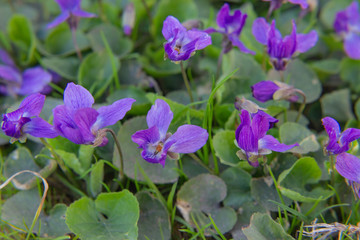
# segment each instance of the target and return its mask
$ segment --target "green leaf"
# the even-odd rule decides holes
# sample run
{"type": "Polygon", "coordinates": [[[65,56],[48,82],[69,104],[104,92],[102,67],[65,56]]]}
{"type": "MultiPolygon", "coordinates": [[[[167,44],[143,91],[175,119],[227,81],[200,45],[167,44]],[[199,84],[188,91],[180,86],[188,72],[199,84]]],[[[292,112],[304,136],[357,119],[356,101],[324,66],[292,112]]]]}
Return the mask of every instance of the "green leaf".
{"type": "Polygon", "coordinates": [[[248,240],[261,240],[276,239],[289,240],[293,240],[295,239],[286,233],[286,232],[279,223],[275,222],[268,214],[259,213],[255,213],[251,218],[250,226],[246,228],[243,229],[243,231],[248,240]]]}
{"type": "Polygon", "coordinates": [[[80,63],[78,59],[79,58],[73,57],[62,58],[56,57],[51,57],[47,58],[44,58],[41,60],[44,67],[49,69],[52,70],[57,73],[61,76],[65,78],[73,81],[77,81],[77,74],[80,63]]]}
{"type": "MultiPolygon", "coordinates": [[[[268,210],[273,211],[278,211],[278,206],[270,201],[281,202],[280,198],[276,190],[275,186],[271,177],[263,177],[261,178],[255,178],[251,179],[251,194],[254,199],[268,210]]],[[[286,205],[290,205],[292,201],[289,199],[285,197],[283,197],[283,201],[284,200],[286,205]]]]}
{"type": "Polygon", "coordinates": [[[33,60],[36,47],[36,42],[35,35],[32,28],[31,22],[23,15],[16,14],[12,16],[9,22],[7,30],[10,38],[15,44],[19,48],[20,60],[22,65],[26,65],[30,64],[33,60]]]}
{"type": "MultiPolygon", "coordinates": [[[[220,207],[220,202],[224,200],[226,196],[226,190],[227,188],[225,182],[219,177],[209,174],[202,174],[189,180],[179,189],[177,196],[177,206],[186,221],[195,226],[193,219],[202,227],[211,222],[206,215],[210,214],[221,233],[225,233],[231,230],[235,224],[237,219],[235,211],[229,207],[220,207]]],[[[207,236],[211,232],[215,232],[214,229],[207,229],[205,233],[207,236]]]]}
{"type": "Polygon", "coordinates": [[[95,149],[93,146],[89,145],[80,145],[80,147],[78,153],[78,157],[82,167],[86,170],[90,168],[94,151],[95,149]]]}
{"type": "Polygon", "coordinates": [[[241,160],[237,157],[236,152],[240,149],[234,144],[235,138],[235,133],[236,132],[227,130],[225,131],[221,131],[215,134],[213,138],[213,143],[216,155],[216,156],[220,158],[221,163],[231,166],[237,166],[241,160]]]}
{"type": "Polygon", "coordinates": [[[237,209],[244,205],[244,203],[252,200],[250,193],[250,187],[251,175],[245,171],[240,168],[230,167],[221,173],[220,177],[224,180],[228,190],[226,198],[224,200],[224,205],[237,209]]]}
{"type": "Polygon", "coordinates": [[[350,84],[352,90],[358,93],[360,93],[360,87],[358,83],[359,83],[360,79],[360,62],[357,60],[352,59],[348,58],[344,58],[341,62],[340,67],[340,76],[342,80],[350,84]]]}
{"type": "Polygon", "coordinates": [[[321,72],[329,74],[336,74],[340,72],[340,61],[337,59],[329,58],[331,59],[325,59],[317,61],[311,63],[311,67],[315,70],[321,72]]]}
{"type": "Polygon", "coordinates": [[[62,158],[66,166],[67,166],[73,170],[75,172],[80,175],[81,175],[87,170],[83,168],[78,158],[74,153],[68,152],[62,150],[56,149],[56,153],[62,158]]]}
{"type": "Polygon", "coordinates": [[[167,240],[171,239],[171,235],[170,218],[167,210],[165,206],[157,199],[153,197],[150,193],[145,191],[141,191],[136,194],[136,197],[139,203],[140,207],[140,217],[138,223],[139,233],[138,240],[159,239],[167,240]]]}
{"type": "Polygon", "coordinates": [[[102,188],[102,184],[104,176],[104,162],[105,161],[101,160],[97,162],[92,169],[92,170],[90,174],[90,186],[89,184],[90,191],[93,197],[95,197],[101,192],[102,188]]]}
{"type": "Polygon", "coordinates": [[[132,41],[129,39],[124,37],[122,32],[119,29],[119,28],[107,23],[108,24],[103,24],[99,25],[94,28],[88,33],[88,37],[90,40],[90,44],[94,52],[100,52],[104,50],[105,46],[101,37],[101,31],[106,38],[111,49],[114,54],[119,57],[123,56],[131,52],[133,45],[132,41]]]}
{"type": "Polygon", "coordinates": [[[324,94],[320,100],[320,104],[321,102],[323,116],[329,116],[335,119],[340,122],[345,122],[350,119],[353,119],[354,117],[352,110],[352,106],[349,89],[344,89],[340,90],[334,91],[330,93],[324,94]]]}
{"type": "Polygon", "coordinates": [[[128,98],[130,97],[135,99],[136,101],[132,106],[131,110],[126,114],[131,115],[144,115],[150,110],[151,104],[149,100],[146,96],[146,93],[141,89],[137,87],[133,86],[130,86],[123,88],[116,91],[110,95],[107,99],[107,103],[112,103],[120,99],[124,98],[128,98]]]}
{"type": "MultiPolygon", "coordinates": [[[[37,188],[25,191],[21,191],[15,194],[9,198],[3,203],[1,211],[1,219],[21,229],[25,230],[30,227],[38,207],[40,203],[40,197],[37,188]]],[[[65,223],[65,214],[67,207],[63,204],[57,204],[50,210],[49,215],[45,215],[43,211],[40,214],[39,218],[32,230],[40,236],[49,238],[62,236],[70,231],[65,223]],[[41,228],[39,228],[39,222],[41,222],[41,228]],[[39,234],[38,229],[40,229],[40,233],[39,234]]]]}
{"type": "Polygon", "coordinates": [[[138,235],[137,222],[139,218],[139,205],[135,197],[127,190],[122,190],[124,191],[113,193],[101,193],[94,202],[91,198],[84,197],[72,203],[68,208],[66,212],[66,223],[71,231],[78,235],[82,239],[100,240],[104,239],[113,240],[136,240],[138,235]]]}
{"type": "Polygon", "coordinates": [[[320,147],[315,135],[307,128],[302,125],[299,124],[294,122],[287,122],[280,126],[280,139],[281,139],[283,143],[288,144],[288,145],[298,143],[300,146],[291,149],[287,151],[297,153],[303,154],[317,151],[320,147]]]}
{"type": "MultiPolygon", "coordinates": [[[[142,130],[148,128],[145,117],[135,117],[125,122],[121,127],[117,135],[118,139],[121,144],[123,158],[124,164],[124,171],[127,176],[132,179],[139,181],[143,181],[145,180],[141,173],[137,167],[138,163],[153,183],[171,183],[176,181],[178,177],[178,174],[176,170],[177,166],[177,162],[173,160],[167,159],[164,169],[160,164],[153,164],[146,161],[141,157],[141,152],[142,150],[138,148],[138,145],[131,140],[131,136],[137,131],[142,130]]],[[[114,148],[114,153],[113,162],[115,166],[120,167],[118,152],[116,148],[114,148]]]]}
{"type": "MultiPolygon", "coordinates": [[[[75,53],[76,51],[72,38],[72,34],[69,28],[68,24],[62,24],[52,30],[45,40],[45,45],[39,49],[43,54],[48,56],[55,55],[60,55],[65,56],[70,55],[75,53]]],[[[89,47],[89,42],[86,36],[78,30],[76,32],[76,39],[79,49],[83,50],[89,47]]]]}
{"type": "Polygon", "coordinates": [[[358,99],[355,104],[355,113],[358,120],[360,120],[360,99],[358,99]]]}
{"type": "Polygon", "coordinates": [[[233,69],[240,68],[220,89],[217,94],[220,98],[221,102],[233,103],[236,96],[241,93],[246,93],[251,92],[250,87],[256,83],[265,79],[266,79],[266,76],[260,65],[255,61],[253,57],[243,53],[236,49],[234,49],[224,56],[222,67],[224,76],[235,70],[233,69]],[[238,87],[241,86],[241,88],[238,87]],[[233,90],[236,89],[236,91],[233,90]]]}
{"type": "MultiPolygon", "coordinates": [[[[294,86],[296,88],[301,90],[305,93],[306,97],[306,103],[310,103],[316,101],[320,96],[322,91],[322,87],[320,82],[316,74],[310,67],[300,60],[296,59],[296,60],[290,62],[284,72],[284,78],[287,83],[294,86]]],[[[301,96],[299,101],[302,101],[301,96]]]]}
{"type": "Polygon", "coordinates": [[[297,201],[306,202],[314,202],[319,199],[324,200],[328,198],[333,195],[333,191],[328,190],[320,187],[313,187],[309,192],[307,184],[314,184],[318,183],[321,177],[321,170],[317,163],[313,158],[309,157],[305,157],[296,161],[293,166],[289,169],[282,172],[278,178],[278,182],[280,186],[281,193],[286,196],[293,200],[297,201]]]}
{"type": "MultiPolygon", "coordinates": [[[[111,63],[111,59],[107,52],[103,51],[104,52],[94,52],[87,55],[82,62],[79,69],[78,76],[78,83],[90,91],[94,97],[99,97],[107,88],[111,82],[114,73],[112,67],[111,63]]],[[[120,67],[120,62],[116,60],[116,71],[118,71],[120,67]]]]}
{"type": "MultiPolygon", "coordinates": [[[[36,172],[40,174],[45,178],[52,174],[56,170],[57,164],[54,160],[48,159],[43,168],[40,168],[35,162],[33,157],[31,153],[26,147],[20,147],[15,150],[9,154],[4,164],[4,176],[7,178],[11,177],[14,174],[23,170],[30,170],[36,172]]],[[[31,189],[37,185],[38,178],[31,174],[21,174],[15,178],[12,182],[16,188],[24,190],[31,189]]]]}
{"type": "Polygon", "coordinates": [[[193,0],[171,1],[173,0],[161,0],[158,4],[156,12],[151,27],[151,32],[153,36],[157,36],[161,34],[161,30],[163,26],[163,23],[166,18],[166,17],[170,15],[175,17],[181,22],[185,21],[189,19],[196,19],[198,13],[196,5],[193,0]]]}

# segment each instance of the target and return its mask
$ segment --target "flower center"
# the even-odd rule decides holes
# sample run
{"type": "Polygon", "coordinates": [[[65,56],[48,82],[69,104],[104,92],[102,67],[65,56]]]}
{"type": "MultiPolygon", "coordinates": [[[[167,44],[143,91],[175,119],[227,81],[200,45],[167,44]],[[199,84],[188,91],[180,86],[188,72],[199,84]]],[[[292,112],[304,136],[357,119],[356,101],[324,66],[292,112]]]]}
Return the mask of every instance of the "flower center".
{"type": "Polygon", "coordinates": [[[159,142],[155,149],[154,155],[156,155],[160,152],[162,151],[164,145],[163,142],[159,142]]]}

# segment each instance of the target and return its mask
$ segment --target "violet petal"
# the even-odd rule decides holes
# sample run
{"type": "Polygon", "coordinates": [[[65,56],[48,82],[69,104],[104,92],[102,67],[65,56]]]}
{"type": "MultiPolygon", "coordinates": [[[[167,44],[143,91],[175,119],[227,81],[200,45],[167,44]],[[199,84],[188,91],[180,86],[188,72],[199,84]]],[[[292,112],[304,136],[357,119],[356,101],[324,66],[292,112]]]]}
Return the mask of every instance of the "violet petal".
{"type": "Polygon", "coordinates": [[[175,142],[174,143],[169,149],[169,151],[177,153],[191,153],[196,151],[202,147],[203,147],[206,142],[208,138],[208,134],[206,130],[198,126],[192,125],[181,125],[177,130],[167,141],[171,142],[175,142]]]}
{"type": "Polygon", "coordinates": [[[22,132],[27,133],[35,137],[44,138],[54,138],[58,136],[59,135],[55,130],[53,126],[41,118],[40,117],[36,117],[36,118],[31,119],[31,121],[23,125],[22,132]]]}
{"type": "Polygon", "coordinates": [[[161,99],[157,99],[154,104],[149,111],[146,118],[147,122],[149,128],[155,126],[159,129],[160,137],[161,139],[165,138],[166,133],[173,118],[173,113],[170,108],[170,107],[165,101],[161,99]]]}
{"type": "Polygon", "coordinates": [[[75,84],[71,82],[72,83],[68,83],[66,88],[64,92],[64,105],[71,109],[72,110],[76,110],[82,108],[86,108],[90,107],[91,108],[94,102],[94,99],[90,92],[83,87],[79,85],[75,85],[75,84]]]}
{"type": "Polygon", "coordinates": [[[259,148],[262,149],[267,149],[278,152],[284,152],[294,147],[299,146],[299,144],[297,143],[291,145],[287,145],[279,142],[277,139],[270,135],[265,135],[264,137],[259,140],[259,148]]]}
{"type": "Polygon", "coordinates": [[[107,126],[113,125],[124,117],[126,113],[130,110],[132,105],[136,100],[131,98],[124,98],[113,103],[112,105],[100,107],[97,111],[99,115],[96,122],[95,123],[92,128],[92,130],[97,130],[103,128],[107,126]]]}
{"type": "Polygon", "coordinates": [[[359,168],[360,170],[360,159],[353,155],[348,153],[343,153],[336,156],[336,169],[339,173],[341,175],[345,178],[359,183],[360,181],[360,173],[359,168]]]}

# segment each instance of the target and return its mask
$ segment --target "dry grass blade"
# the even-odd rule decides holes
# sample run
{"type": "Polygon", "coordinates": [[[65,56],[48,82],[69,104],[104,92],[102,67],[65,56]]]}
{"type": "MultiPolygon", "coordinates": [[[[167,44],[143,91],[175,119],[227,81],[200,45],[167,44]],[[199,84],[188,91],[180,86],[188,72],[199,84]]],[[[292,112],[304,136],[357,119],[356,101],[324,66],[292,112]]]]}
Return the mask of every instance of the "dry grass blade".
{"type": "MultiPolygon", "coordinates": [[[[24,173],[30,173],[41,179],[44,185],[44,190],[43,195],[40,202],[39,206],[36,212],[31,226],[28,232],[27,240],[29,237],[36,222],[41,212],[42,208],[44,204],[45,198],[46,198],[49,186],[45,178],[40,175],[39,173],[29,170],[24,170],[19,172],[18,172],[13,175],[0,185],[0,190],[4,188],[6,186],[17,176],[24,173]]],[[[24,185],[22,189],[25,190],[29,190],[28,185],[24,185]]]]}

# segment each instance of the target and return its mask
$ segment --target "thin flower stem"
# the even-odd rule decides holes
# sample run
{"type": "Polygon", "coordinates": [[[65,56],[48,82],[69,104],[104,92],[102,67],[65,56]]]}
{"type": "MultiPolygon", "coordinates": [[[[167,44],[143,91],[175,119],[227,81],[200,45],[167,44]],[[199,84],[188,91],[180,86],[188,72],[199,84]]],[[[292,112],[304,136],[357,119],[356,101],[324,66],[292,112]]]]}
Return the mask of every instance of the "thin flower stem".
{"type": "Polygon", "coordinates": [[[112,129],[107,128],[103,130],[105,130],[105,132],[109,132],[112,136],[115,142],[115,144],[118,150],[120,162],[120,166],[119,170],[121,178],[122,179],[124,179],[125,175],[124,177],[124,170],[123,157],[121,149],[120,144],[115,133],[112,129]]]}
{"type": "Polygon", "coordinates": [[[200,158],[198,157],[193,153],[189,153],[188,155],[199,164],[211,173],[214,174],[214,171],[204,164],[200,158]]]}
{"type": "MultiPolygon", "coordinates": [[[[270,166],[267,165],[268,170],[272,178],[277,192],[282,204],[285,205],[285,203],[282,195],[277,182],[275,177],[272,171],[270,166]]],[[[289,223],[287,212],[288,211],[284,210],[284,215],[287,223],[288,221],[289,223]]]]}
{"type": "Polygon", "coordinates": [[[281,70],[279,71],[280,77],[281,82],[285,82],[284,76],[284,72],[281,70]]]}
{"type": "Polygon", "coordinates": [[[330,166],[331,182],[331,186],[335,187],[335,159],[334,155],[329,155],[330,162],[330,166]]]}
{"type": "Polygon", "coordinates": [[[72,39],[77,55],[80,61],[82,61],[82,55],[77,42],[76,35],[76,30],[77,29],[73,28],[71,30],[72,35],[72,39]]]}
{"type": "Polygon", "coordinates": [[[299,106],[298,114],[296,118],[296,122],[298,122],[299,121],[301,116],[306,104],[306,96],[304,92],[298,89],[297,89],[294,91],[298,93],[303,97],[303,101],[300,107],[299,106]]]}
{"type": "Polygon", "coordinates": [[[195,102],[194,101],[190,86],[189,81],[184,68],[183,63],[184,62],[180,61],[180,65],[183,79],[189,95],[191,103],[195,102]]]}

